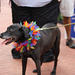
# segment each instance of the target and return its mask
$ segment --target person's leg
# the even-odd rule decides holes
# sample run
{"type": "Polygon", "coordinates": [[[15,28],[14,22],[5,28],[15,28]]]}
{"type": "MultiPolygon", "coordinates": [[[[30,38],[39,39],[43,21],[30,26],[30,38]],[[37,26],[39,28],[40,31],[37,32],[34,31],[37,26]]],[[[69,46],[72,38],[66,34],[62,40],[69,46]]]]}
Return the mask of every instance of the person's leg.
{"type": "MultiPolygon", "coordinates": [[[[75,48],[75,44],[71,38],[71,26],[67,26],[65,27],[67,35],[66,45],[70,47],[71,48],[75,48]]],[[[71,23],[71,18],[69,17],[63,17],[63,21],[64,25],[67,24],[71,23]]]]}
{"type": "MultiPolygon", "coordinates": [[[[67,35],[67,39],[68,41],[71,37],[70,35],[71,33],[71,26],[65,26],[66,31],[67,35]]],[[[69,17],[63,17],[63,23],[64,25],[67,24],[71,23],[71,18],[69,17]]]]}
{"type": "MultiPolygon", "coordinates": [[[[11,4],[12,14],[12,22],[15,23],[19,23],[25,21],[26,21],[30,22],[31,20],[30,8],[25,7],[27,8],[24,7],[20,7],[18,6],[11,0],[11,4]]],[[[16,48],[13,48],[11,52],[12,52],[12,54],[13,58],[17,59],[21,58],[20,53],[19,52],[14,49],[16,48]]]]}
{"type": "MultiPolygon", "coordinates": [[[[74,0],[62,0],[60,6],[60,10],[63,17],[63,22],[64,24],[68,24],[71,23],[71,18],[69,17],[73,16],[74,12],[74,0]]],[[[70,36],[71,32],[71,26],[66,26],[65,29],[66,29],[67,37],[66,45],[70,47],[71,48],[75,48],[75,44],[71,38],[71,34],[70,36]]]]}

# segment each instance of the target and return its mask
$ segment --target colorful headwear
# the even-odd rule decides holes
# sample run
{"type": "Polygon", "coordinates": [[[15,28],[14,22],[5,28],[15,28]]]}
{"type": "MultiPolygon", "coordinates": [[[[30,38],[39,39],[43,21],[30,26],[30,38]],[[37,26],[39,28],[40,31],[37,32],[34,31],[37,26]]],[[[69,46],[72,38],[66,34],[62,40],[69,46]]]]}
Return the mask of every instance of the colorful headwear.
{"type": "MultiPolygon", "coordinates": [[[[23,52],[27,50],[28,51],[31,49],[35,49],[35,45],[37,44],[37,40],[39,40],[41,35],[40,36],[39,30],[41,29],[37,26],[36,22],[33,22],[33,20],[30,24],[26,21],[22,23],[25,23],[23,25],[28,28],[30,29],[29,36],[30,34],[30,38],[29,38],[22,43],[18,44],[19,43],[14,43],[15,49],[20,52],[23,52]]],[[[21,21],[20,24],[22,25],[21,21]]]]}

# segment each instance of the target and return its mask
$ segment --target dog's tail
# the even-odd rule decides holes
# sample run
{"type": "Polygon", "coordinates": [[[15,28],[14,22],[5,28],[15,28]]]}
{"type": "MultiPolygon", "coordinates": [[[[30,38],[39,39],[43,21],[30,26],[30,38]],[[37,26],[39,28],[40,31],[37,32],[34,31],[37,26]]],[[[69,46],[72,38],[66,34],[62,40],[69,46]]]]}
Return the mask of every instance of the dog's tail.
{"type": "Polygon", "coordinates": [[[61,35],[60,37],[61,34],[59,29],[57,29],[57,34],[56,39],[54,45],[54,49],[53,54],[57,56],[55,57],[58,57],[60,50],[60,41],[61,35]],[[55,53],[56,52],[58,53],[55,53]]]}

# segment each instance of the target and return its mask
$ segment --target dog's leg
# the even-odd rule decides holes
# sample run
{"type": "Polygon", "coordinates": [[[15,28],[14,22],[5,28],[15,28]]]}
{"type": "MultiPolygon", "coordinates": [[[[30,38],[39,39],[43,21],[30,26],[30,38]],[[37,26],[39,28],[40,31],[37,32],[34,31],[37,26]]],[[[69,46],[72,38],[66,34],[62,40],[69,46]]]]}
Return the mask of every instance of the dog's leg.
{"type": "Polygon", "coordinates": [[[36,69],[35,70],[37,73],[37,75],[41,75],[41,65],[40,56],[39,58],[37,54],[37,56],[33,55],[32,54],[32,59],[33,59],[36,65],[36,69]]]}
{"type": "Polygon", "coordinates": [[[59,51],[59,49],[52,49],[53,51],[54,56],[55,55],[54,67],[52,73],[51,71],[51,75],[56,75],[56,71],[58,59],[59,51]]]}
{"type": "Polygon", "coordinates": [[[56,51],[53,53],[55,56],[54,67],[52,73],[51,71],[51,75],[56,75],[56,71],[58,59],[59,51],[59,49],[53,49],[56,51]]]}
{"type": "Polygon", "coordinates": [[[22,75],[25,75],[27,62],[27,57],[23,55],[22,56],[22,75]]]}
{"type": "Polygon", "coordinates": [[[52,70],[51,75],[56,75],[56,71],[57,63],[57,57],[55,57],[54,65],[53,72],[52,70]]]}
{"type": "Polygon", "coordinates": [[[42,67],[43,60],[44,58],[42,54],[40,58],[41,64],[42,67]]]}
{"type": "Polygon", "coordinates": [[[41,63],[40,59],[36,59],[36,63],[37,75],[41,75],[41,63]]]}
{"type": "Polygon", "coordinates": [[[56,39],[54,46],[52,50],[54,55],[55,55],[54,67],[52,73],[51,71],[51,75],[56,75],[56,71],[58,59],[58,57],[60,50],[60,34],[56,39]]]}
{"type": "MultiPolygon", "coordinates": [[[[42,54],[40,58],[41,64],[42,67],[43,60],[43,56],[42,54]]],[[[37,69],[36,69],[32,71],[34,72],[32,73],[37,73],[37,69]]]]}
{"type": "Polygon", "coordinates": [[[36,66],[38,74],[39,75],[41,75],[41,68],[43,61],[43,55],[42,55],[39,60],[36,61],[36,66]]]}

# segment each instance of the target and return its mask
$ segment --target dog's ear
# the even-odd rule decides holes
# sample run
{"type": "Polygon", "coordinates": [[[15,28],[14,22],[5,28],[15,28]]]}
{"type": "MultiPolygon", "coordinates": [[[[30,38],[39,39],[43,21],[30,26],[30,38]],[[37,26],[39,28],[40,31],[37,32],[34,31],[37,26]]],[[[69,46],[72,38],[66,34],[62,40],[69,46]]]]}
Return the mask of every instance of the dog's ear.
{"type": "Polygon", "coordinates": [[[29,29],[25,27],[22,27],[18,30],[23,31],[25,38],[29,38],[29,29]]]}

